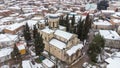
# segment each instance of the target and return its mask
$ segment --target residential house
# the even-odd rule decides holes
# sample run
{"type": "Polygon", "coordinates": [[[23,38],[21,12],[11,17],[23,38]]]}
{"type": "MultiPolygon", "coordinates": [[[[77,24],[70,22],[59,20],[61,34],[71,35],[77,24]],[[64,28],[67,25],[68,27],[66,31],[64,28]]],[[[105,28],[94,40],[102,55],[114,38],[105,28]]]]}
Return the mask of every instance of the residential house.
{"type": "Polygon", "coordinates": [[[4,48],[0,49],[0,62],[3,62],[8,60],[11,59],[11,53],[13,50],[13,48],[7,47],[8,48],[4,48]]]}
{"type": "Polygon", "coordinates": [[[114,27],[113,26],[109,21],[105,20],[97,20],[93,22],[92,27],[92,28],[97,29],[113,29],[114,27]]]}
{"type": "Polygon", "coordinates": [[[3,30],[5,34],[6,33],[11,34],[16,34],[21,31],[24,27],[24,24],[22,23],[16,23],[12,24],[7,27],[3,30]]]}
{"type": "Polygon", "coordinates": [[[116,12],[113,10],[101,10],[101,16],[104,18],[108,17],[108,18],[113,14],[116,12]]]}
{"type": "Polygon", "coordinates": [[[109,3],[109,7],[106,9],[111,10],[115,10],[118,9],[118,10],[119,12],[120,10],[120,9],[117,8],[119,8],[120,6],[120,2],[118,1],[117,1],[113,0],[115,1],[110,1],[109,3]]]}
{"type": "Polygon", "coordinates": [[[119,68],[120,66],[120,52],[116,52],[112,54],[112,56],[106,59],[105,60],[106,64],[107,63],[106,67],[109,68],[119,68]]]}
{"type": "Polygon", "coordinates": [[[10,47],[14,47],[14,43],[18,41],[18,36],[17,35],[5,34],[0,34],[0,46],[1,48],[10,47]]]}
{"type": "Polygon", "coordinates": [[[116,12],[109,17],[112,19],[120,19],[120,12],[116,12]]]}
{"type": "Polygon", "coordinates": [[[36,62],[28,60],[24,60],[23,62],[22,60],[22,68],[45,68],[40,64],[36,63],[36,62]]]}
{"type": "Polygon", "coordinates": [[[42,62],[43,66],[46,68],[55,68],[55,64],[51,61],[48,59],[44,59],[42,62]]]}
{"type": "Polygon", "coordinates": [[[26,48],[26,43],[23,41],[18,41],[20,42],[16,43],[16,47],[17,46],[19,51],[21,55],[26,54],[26,50],[25,46],[26,48]]]}
{"type": "Polygon", "coordinates": [[[14,17],[5,17],[1,19],[0,18],[1,23],[0,21],[1,24],[0,25],[9,25],[14,23],[14,17]]]}
{"type": "Polygon", "coordinates": [[[107,47],[120,48],[120,37],[116,31],[108,30],[99,30],[99,34],[105,39],[105,46],[107,47]]]}
{"type": "Polygon", "coordinates": [[[8,7],[8,9],[14,12],[20,12],[21,8],[19,6],[15,5],[13,6],[8,7]]]}
{"type": "Polygon", "coordinates": [[[36,13],[24,13],[26,14],[22,14],[18,17],[21,17],[26,19],[30,19],[35,16],[33,15],[36,13]]]}
{"type": "Polygon", "coordinates": [[[11,13],[12,15],[12,11],[8,10],[0,10],[0,16],[6,17],[10,15],[11,13]]]}

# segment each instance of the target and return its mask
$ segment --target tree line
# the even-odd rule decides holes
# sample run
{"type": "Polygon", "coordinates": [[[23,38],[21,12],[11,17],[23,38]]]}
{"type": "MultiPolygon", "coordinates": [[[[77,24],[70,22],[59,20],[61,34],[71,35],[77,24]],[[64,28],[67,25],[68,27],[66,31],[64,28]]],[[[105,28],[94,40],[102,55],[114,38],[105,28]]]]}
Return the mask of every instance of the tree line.
{"type": "MultiPolygon", "coordinates": [[[[27,23],[26,24],[23,30],[23,35],[26,42],[27,44],[28,49],[31,45],[28,43],[33,42],[34,43],[35,51],[35,52],[37,56],[41,56],[41,54],[44,50],[44,45],[42,35],[39,33],[37,28],[35,24],[34,27],[32,31],[33,32],[31,32],[27,23]],[[33,41],[32,42],[32,40],[33,40],[33,41]]],[[[22,57],[19,51],[17,45],[16,47],[16,42],[14,45],[13,52],[11,54],[12,59],[14,59],[16,61],[21,60],[22,62],[22,57]]]]}
{"type": "Polygon", "coordinates": [[[74,15],[70,18],[68,14],[67,15],[64,19],[62,15],[59,20],[59,24],[66,27],[66,31],[68,32],[77,34],[79,39],[82,41],[85,41],[83,40],[87,39],[88,34],[89,32],[90,27],[91,29],[92,20],[89,15],[90,14],[87,14],[86,19],[82,19],[82,16],[77,23],[75,20],[75,15],[74,15]]]}

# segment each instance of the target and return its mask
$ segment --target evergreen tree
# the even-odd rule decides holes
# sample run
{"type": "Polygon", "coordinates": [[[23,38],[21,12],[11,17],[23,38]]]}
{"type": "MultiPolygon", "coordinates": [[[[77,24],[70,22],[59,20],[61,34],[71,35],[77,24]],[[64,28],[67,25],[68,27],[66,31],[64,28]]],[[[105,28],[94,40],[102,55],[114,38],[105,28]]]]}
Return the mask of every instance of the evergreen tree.
{"type": "Polygon", "coordinates": [[[73,33],[77,34],[77,26],[74,26],[73,33]]]}
{"type": "Polygon", "coordinates": [[[45,45],[43,41],[42,35],[39,37],[41,38],[41,42],[40,51],[43,52],[45,47],[45,45]]]}
{"type": "Polygon", "coordinates": [[[98,59],[97,58],[98,54],[102,54],[101,53],[104,48],[105,42],[105,40],[103,39],[104,38],[99,35],[96,35],[94,39],[92,41],[89,46],[89,48],[87,52],[87,53],[90,58],[92,62],[96,63],[98,59]]]}
{"type": "Polygon", "coordinates": [[[66,31],[69,32],[70,32],[70,25],[69,21],[66,20],[66,31]]]}
{"type": "Polygon", "coordinates": [[[88,25],[89,23],[89,28],[90,30],[93,22],[91,18],[90,17],[89,21],[88,25]]]}
{"type": "Polygon", "coordinates": [[[14,48],[12,53],[11,54],[12,59],[14,59],[16,61],[20,60],[21,61],[22,60],[21,55],[16,45],[17,44],[14,44],[14,48]]]}
{"type": "Polygon", "coordinates": [[[75,16],[74,14],[71,20],[72,21],[71,24],[70,28],[70,32],[73,33],[75,28],[75,16]]]}
{"type": "Polygon", "coordinates": [[[64,16],[60,16],[59,23],[59,24],[63,26],[63,21],[62,23],[63,17],[64,16]]]}
{"type": "Polygon", "coordinates": [[[83,34],[83,39],[87,39],[90,27],[90,23],[89,25],[90,21],[89,14],[87,14],[84,25],[83,34]]]}
{"type": "Polygon", "coordinates": [[[36,27],[36,25],[34,25],[33,33],[33,37],[35,40],[35,35],[36,35],[38,31],[36,27]]]}
{"type": "Polygon", "coordinates": [[[72,26],[73,27],[74,27],[75,21],[75,15],[73,15],[71,24],[72,26]]]}
{"type": "Polygon", "coordinates": [[[107,7],[109,7],[108,1],[104,0],[100,1],[97,5],[97,9],[100,10],[107,10],[107,7]]]}
{"type": "Polygon", "coordinates": [[[40,35],[37,31],[37,34],[35,36],[35,42],[34,40],[35,47],[35,51],[36,55],[40,56],[41,54],[44,50],[44,45],[43,40],[41,35],[40,37],[40,35]]]}
{"type": "Polygon", "coordinates": [[[82,20],[82,16],[78,22],[77,29],[77,34],[79,39],[82,40],[82,36],[83,30],[84,20],[82,20]]]}
{"type": "Polygon", "coordinates": [[[31,36],[29,27],[27,23],[26,23],[25,27],[23,31],[24,37],[27,42],[31,40],[31,36]]]}
{"type": "Polygon", "coordinates": [[[68,13],[66,17],[64,24],[65,23],[67,33],[68,32],[70,31],[70,27],[69,29],[70,25],[68,15],[68,13]]]}

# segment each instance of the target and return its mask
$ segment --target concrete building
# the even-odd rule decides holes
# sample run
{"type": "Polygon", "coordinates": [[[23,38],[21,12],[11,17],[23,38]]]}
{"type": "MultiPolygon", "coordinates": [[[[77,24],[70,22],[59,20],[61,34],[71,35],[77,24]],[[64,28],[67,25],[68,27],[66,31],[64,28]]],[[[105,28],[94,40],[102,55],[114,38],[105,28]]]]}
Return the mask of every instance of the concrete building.
{"type": "Polygon", "coordinates": [[[113,29],[114,28],[112,24],[110,24],[112,23],[106,20],[97,20],[93,22],[92,27],[92,28],[97,29],[113,29]]]}
{"type": "Polygon", "coordinates": [[[17,46],[19,51],[21,55],[26,54],[26,43],[23,41],[18,41],[20,42],[16,43],[16,47],[17,46]]]}
{"type": "Polygon", "coordinates": [[[11,34],[16,34],[23,29],[24,25],[23,23],[15,23],[13,24],[12,24],[7,27],[3,30],[5,34],[6,33],[11,34]]]}
{"type": "Polygon", "coordinates": [[[120,48],[120,44],[119,46],[120,42],[120,37],[116,31],[108,30],[100,30],[99,33],[105,40],[105,46],[110,47],[116,48],[120,48]]]}
{"type": "Polygon", "coordinates": [[[11,59],[11,53],[13,50],[13,48],[3,48],[1,49],[0,50],[0,62],[3,62],[8,60],[11,59]]]}
{"type": "Polygon", "coordinates": [[[18,42],[18,36],[17,35],[5,34],[0,34],[0,48],[10,47],[14,47],[14,44],[17,40],[18,42]]]}
{"type": "Polygon", "coordinates": [[[79,39],[78,39],[76,34],[73,34],[59,29],[59,24],[58,19],[59,21],[58,17],[55,16],[55,17],[50,17],[50,20],[49,18],[48,21],[49,26],[44,29],[40,30],[40,34],[42,34],[44,40],[45,46],[45,50],[50,53],[50,54],[54,56],[58,59],[68,64],[71,64],[72,63],[83,55],[82,48],[84,47],[83,44],[81,44],[79,39]],[[52,21],[51,19],[52,18],[52,21]]]}

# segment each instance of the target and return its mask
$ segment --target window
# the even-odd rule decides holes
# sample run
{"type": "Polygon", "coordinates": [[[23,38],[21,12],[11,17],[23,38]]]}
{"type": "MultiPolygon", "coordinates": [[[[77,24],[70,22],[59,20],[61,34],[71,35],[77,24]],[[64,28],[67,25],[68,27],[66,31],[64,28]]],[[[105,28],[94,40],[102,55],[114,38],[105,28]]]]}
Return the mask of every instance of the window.
{"type": "Polygon", "coordinates": [[[79,55],[79,50],[77,50],[76,55],[77,58],[79,55]]]}
{"type": "Polygon", "coordinates": [[[53,21],[53,28],[55,26],[53,21]]]}

